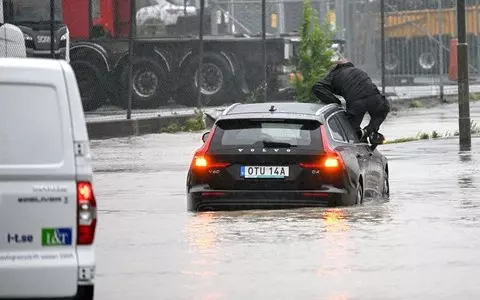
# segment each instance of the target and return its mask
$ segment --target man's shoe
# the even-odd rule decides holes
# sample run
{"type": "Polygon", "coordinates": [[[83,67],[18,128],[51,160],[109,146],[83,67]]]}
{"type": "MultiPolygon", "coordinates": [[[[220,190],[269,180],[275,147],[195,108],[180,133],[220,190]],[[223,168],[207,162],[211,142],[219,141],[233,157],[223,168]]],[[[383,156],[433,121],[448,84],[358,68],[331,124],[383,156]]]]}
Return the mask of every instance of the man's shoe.
{"type": "Polygon", "coordinates": [[[372,133],[369,138],[371,144],[383,144],[385,140],[385,137],[380,133],[372,133]]]}

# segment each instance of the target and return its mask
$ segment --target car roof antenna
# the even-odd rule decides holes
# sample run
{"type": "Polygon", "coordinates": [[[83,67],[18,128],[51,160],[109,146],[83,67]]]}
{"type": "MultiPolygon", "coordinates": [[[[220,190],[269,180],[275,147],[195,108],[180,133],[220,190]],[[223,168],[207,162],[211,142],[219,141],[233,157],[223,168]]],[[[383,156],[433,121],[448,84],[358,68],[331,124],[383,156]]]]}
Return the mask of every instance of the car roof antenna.
{"type": "Polygon", "coordinates": [[[275,105],[272,105],[269,110],[271,112],[273,112],[277,110],[274,106],[275,105]]]}

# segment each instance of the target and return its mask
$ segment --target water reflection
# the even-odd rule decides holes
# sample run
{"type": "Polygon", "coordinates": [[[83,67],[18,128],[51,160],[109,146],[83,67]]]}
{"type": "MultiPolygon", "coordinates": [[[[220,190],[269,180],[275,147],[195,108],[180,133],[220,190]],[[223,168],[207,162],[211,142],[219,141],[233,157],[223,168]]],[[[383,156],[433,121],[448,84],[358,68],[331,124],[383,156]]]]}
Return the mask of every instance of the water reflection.
{"type": "Polygon", "coordinates": [[[190,258],[187,270],[182,271],[182,274],[189,276],[192,280],[194,286],[198,286],[202,287],[197,294],[194,299],[205,300],[212,300],[223,299],[223,295],[218,291],[215,283],[219,275],[214,266],[218,261],[220,247],[217,245],[218,241],[218,231],[217,224],[214,222],[215,218],[215,214],[207,212],[208,213],[201,213],[190,219],[187,227],[188,247],[188,253],[190,258]],[[201,293],[200,291],[205,291],[205,294],[201,293]]]}
{"type": "MultiPolygon", "coordinates": [[[[283,271],[287,273],[299,269],[312,274],[321,282],[337,281],[344,276],[352,272],[351,266],[355,264],[352,257],[359,246],[355,238],[360,232],[364,238],[371,240],[377,238],[371,226],[378,226],[392,219],[390,204],[380,201],[357,207],[333,208],[326,209],[316,208],[289,210],[262,210],[223,212],[205,212],[192,214],[187,225],[189,252],[189,262],[185,274],[192,278],[200,288],[194,288],[200,299],[224,299],[222,293],[224,287],[217,285],[232,276],[247,277],[258,272],[267,273],[271,271],[263,268],[262,264],[274,255],[278,255],[288,261],[298,260],[302,250],[297,254],[289,250],[292,245],[303,245],[308,248],[309,257],[305,264],[285,264],[283,271]],[[227,266],[246,257],[255,262],[250,268],[231,270],[227,266]],[[251,249],[239,257],[236,251],[239,249],[251,249]]],[[[340,289],[328,295],[319,290],[317,295],[322,295],[322,299],[349,299],[348,294],[340,289]]]]}
{"type": "Polygon", "coordinates": [[[476,164],[472,158],[472,154],[469,150],[465,152],[459,152],[459,158],[461,163],[461,167],[462,167],[457,177],[459,187],[462,189],[472,189],[477,187],[474,184],[473,176],[475,175],[475,168],[474,168],[476,164]]]}

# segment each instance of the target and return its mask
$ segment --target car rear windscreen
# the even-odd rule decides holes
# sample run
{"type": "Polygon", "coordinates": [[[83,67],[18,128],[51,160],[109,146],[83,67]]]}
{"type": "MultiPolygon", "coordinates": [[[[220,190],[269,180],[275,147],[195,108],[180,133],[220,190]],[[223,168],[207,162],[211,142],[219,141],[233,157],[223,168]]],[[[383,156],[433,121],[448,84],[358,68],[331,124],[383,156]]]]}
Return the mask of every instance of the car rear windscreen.
{"type": "Polygon", "coordinates": [[[234,120],[222,120],[217,123],[217,127],[212,142],[211,148],[230,148],[239,146],[262,147],[273,147],[277,148],[288,147],[295,147],[307,149],[321,149],[322,145],[321,143],[320,122],[313,120],[306,120],[288,119],[284,120],[272,119],[263,120],[247,119],[236,119],[234,120]]]}
{"type": "Polygon", "coordinates": [[[12,84],[0,83],[0,165],[27,165],[50,164],[62,163],[63,157],[63,126],[69,126],[69,124],[62,124],[62,120],[55,87],[40,85],[12,84]]]}

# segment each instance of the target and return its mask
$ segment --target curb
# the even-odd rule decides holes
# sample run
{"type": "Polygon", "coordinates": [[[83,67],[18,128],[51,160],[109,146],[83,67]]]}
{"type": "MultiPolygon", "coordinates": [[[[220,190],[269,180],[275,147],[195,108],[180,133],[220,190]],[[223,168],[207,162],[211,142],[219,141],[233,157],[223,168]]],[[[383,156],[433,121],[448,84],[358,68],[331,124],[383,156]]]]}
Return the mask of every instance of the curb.
{"type": "Polygon", "coordinates": [[[135,136],[156,133],[160,133],[165,128],[171,124],[176,123],[181,126],[185,125],[186,121],[197,115],[194,114],[187,114],[189,115],[155,117],[151,118],[141,119],[96,121],[86,123],[88,134],[90,139],[94,140],[135,136]]]}

